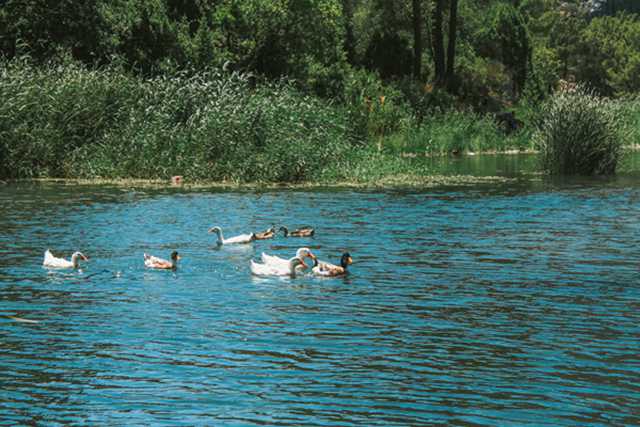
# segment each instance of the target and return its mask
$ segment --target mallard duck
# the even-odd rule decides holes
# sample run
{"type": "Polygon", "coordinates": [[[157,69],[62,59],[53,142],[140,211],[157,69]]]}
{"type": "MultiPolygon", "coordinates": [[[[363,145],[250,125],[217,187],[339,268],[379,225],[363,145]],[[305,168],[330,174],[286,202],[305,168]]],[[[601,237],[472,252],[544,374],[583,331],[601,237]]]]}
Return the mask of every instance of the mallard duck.
{"type": "MultiPolygon", "coordinates": [[[[287,266],[290,260],[285,259],[277,256],[269,255],[263,252],[261,256],[263,264],[272,265],[279,268],[283,268],[287,266]]],[[[304,247],[298,249],[295,256],[301,260],[302,260],[306,257],[313,259],[315,262],[316,258],[311,252],[309,248],[304,247]]],[[[304,262],[298,267],[302,268],[306,268],[307,266],[304,262]]]]}
{"type": "Polygon", "coordinates": [[[349,253],[343,253],[340,262],[340,266],[335,265],[325,262],[315,260],[314,265],[312,272],[314,275],[327,277],[338,276],[346,274],[348,265],[352,264],[352,259],[349,253]]]}
{"type": "Polygon", "coordinates": [[[56,268],[79,268],[79,259],[82,259],[88,262],[88,258],[80,252],[74,252],[71,257],[70,261],[62,258],[58,258],[53,256],[49,249],[47,249],[44,254],[43,266],[47,267],[56,268]]]}
{"type": "Polygon", "coordinates": [[[171,261],[160,258],[144,253],[144,260],[145,266],[149,268],[162,269],[177,269],[177,261],[181,259],[176,250],[171,253],[171,261]]]}
{"type": "Polygon", "coordinates": [[[289,231],[287,227],[283,226],[282,226],[278,229],[284,232],[284,237],[309,237],[313,236],[315,231],[313,228],[309,227],[305,227],[291,231],[289,231]]]}
{"type": "Polygon", "coordinates": [[[303,261],[303,260],[297,257],[294,257],[287,261],[285,266],[276,265],[268,264],[263,264],[257,263],[251,260],[250,265],[252,274],[259,276],[285,276],[296,277],[296,268],[300,265],[306,266],[303,261]]]}
{"type": "Polygon", "coordinates": [[[253,233],[255,237],[256,240],[264,240],[273,238],[275,235],[275,230],[276,232],[275,226],[272,226],[272,227],[263,232],[253,233]]]}
{"type": "Polygon", "coordinates": [[[245,244],[250,243],[255,240],[255,236],[253,233],[247,234],[243,234],[226,239],[224,237],[221,228],[217,226],[208,229],[208,233],[216,233],[218,238],[217,243],[218,245],[231,244],[245,244]]]}

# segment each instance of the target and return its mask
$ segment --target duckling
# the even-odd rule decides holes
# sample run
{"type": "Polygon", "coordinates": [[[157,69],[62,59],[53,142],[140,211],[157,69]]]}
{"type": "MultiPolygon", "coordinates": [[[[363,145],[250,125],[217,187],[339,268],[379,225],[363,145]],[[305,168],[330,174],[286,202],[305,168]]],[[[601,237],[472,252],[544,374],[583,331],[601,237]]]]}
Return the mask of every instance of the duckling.
{"type": "Polygon", "coordinates": [[[349,253],[345,252],[342,256],[340,262],[340,266],[335,265],[325,262],[320,261],[320,263],[316,258],[314,261],[314,266],[312,269],[312,273],[317,276],[330,277],[344,275],[348,272],[347,267],[352,264],[352,259],[349,253]]]}
{"type": "Polygon", "coordinates": [[[284,237],[310,237],[314,236],[315,230],[311,227],[303,227],[299,229],[294,230],[290,232],[286,226],[282,226],[278,229],[284,232],[284,237]]]}

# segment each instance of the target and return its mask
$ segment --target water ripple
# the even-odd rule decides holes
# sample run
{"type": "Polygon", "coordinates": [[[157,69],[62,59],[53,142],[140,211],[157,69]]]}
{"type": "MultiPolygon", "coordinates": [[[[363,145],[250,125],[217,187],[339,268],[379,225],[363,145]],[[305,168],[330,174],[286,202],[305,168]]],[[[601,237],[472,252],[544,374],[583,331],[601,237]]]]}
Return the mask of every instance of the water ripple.
{"type": "Polygon", "coordinates": [[[636,244],[640,239],[640,188],[635,180],[619,182],[486,189],[377,192],[327,191],[224,192],[160,190],[135,191],[97,187],[3,185],[0,195],[0,374],[0,425],[41,423],[51,425],[206,425],[353,426],[460,425],[598,426],[640,424],[640,361],[637,350],[640,339],[640,298],[636,244]],[[336,263],[345,249],[355,258],[351,276],[334,279],[261,279],[250,277],[248,263],[263,251],[289,257],[303,243],[323,258],[336,263]],[[273,223],[294,226],[312,222],[318,232],[314,239],[276,239],[241,248],[216,248],[208,227],[218,224],[230,234],[264,229],[273,223]],[[40,266],[45,248],[67,255],[80,248],[92,259],[80,271],[50,272],[40,266]],[[184,256],[177,272],[147,271],[142,266],[143,251],[165,256],[175,249],[184,256]]]}

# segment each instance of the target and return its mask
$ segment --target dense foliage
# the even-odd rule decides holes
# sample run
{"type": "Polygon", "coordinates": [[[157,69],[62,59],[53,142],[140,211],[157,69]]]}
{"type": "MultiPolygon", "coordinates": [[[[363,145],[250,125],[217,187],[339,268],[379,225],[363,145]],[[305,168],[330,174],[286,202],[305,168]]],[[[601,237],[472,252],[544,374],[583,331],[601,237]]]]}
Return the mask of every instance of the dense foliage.
{"type": "Polygon", "coordinates": [[[165,178],[175,174],[184,174],[194,179],[211,179],[221,181],[278,181],[295,182],[316,178],[348,152],[352,144],[344,114],[320,100],[300,93],[285,82],[262,84],[252,88],[248,76],[235,73],[201,72],[193,75],[147,78],[134,77],[107,70],[90,70],[74,65],[46,68],[14,63],[3,68],[0,77],[0,98],[7,100],[0,104],[0,172],[7,177],[100,177],[165,178]]]}
{"type": "Polygon", "coordinates": [[[634,0],[285,0],[4,0],[0,1],[0,35],[2,118],[0,143],[4,176],[152,176],[178,172],[209,179],[298,180],[311,176],[332,151],[355,147],[374,152],[445,153],[531,147],[530,137],[541,108],[562,82],[581,83],[592,89],[595,97],[631,98],[640,91],[640,6],[634,0]],[[298,123],[305,124],[299,151],[284,147],[295,139],[298,123]],[[231,155],[247,160],[247,167],[219,160],[231,155]],[[134,160],[122,157],[139,149],[134,160]],[[304,154],[305,158],[289,158],[292,153],[304,154]]]}
{"type": "Polygon", "coordinates": [[[557,78],[582,81],[610,94],[637,92],[635,75],[640,57],[638,2],[621,0],[461,0],[402,0],[395,2],[379,0],[139,0],[59,0],[3,0],[0,4],[0,54],[8,59],[27,55],[36,62],[45,62],[56,56],[66,55],[90,65],[118,62],[127,68],[150,75],[185,69],[197,69],[226,66],[234,70],[252,72],[272,78],[286,76],[296,80],[300,86],[322,96],[341,97],[345,80],[354,68],[365,68],[392,82],[407,76],[424,84],[435,81],[439,55],[452,64],[454,84],[448,87],[455,96],[470,98],[489,97],[485,104],[518,100],[526,84],[536,80],[546,83],[546,94],[557,78]]]}
{"type": "Polygon", "coordinates": [[[543,106],[543,111],[534,139],[541,153],[542,168],[552,174],[567,174],[598,175],[615,173],[623,144],[627,138],[620,107],[613,101],[598,97],[583,88],[579,87],[561,91],[543,106]]]}

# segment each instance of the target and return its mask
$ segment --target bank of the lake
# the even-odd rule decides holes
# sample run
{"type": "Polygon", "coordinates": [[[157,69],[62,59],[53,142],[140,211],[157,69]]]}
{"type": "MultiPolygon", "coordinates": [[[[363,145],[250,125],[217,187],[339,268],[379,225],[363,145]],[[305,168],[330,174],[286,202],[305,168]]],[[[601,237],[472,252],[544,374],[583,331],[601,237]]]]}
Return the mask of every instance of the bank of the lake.
{"type": "Polygon", "coordinates": [[[366,105],[366,97],[355,88],[349,101],[325,100],[301,92],[290,83],[261,81],[250,75],[213,71],[154,77],[141,77],[112,68],[92,69],[73,63],[56,66],[36,66],[18,60],[0,65],[0,149],[0,179],[39,178],[104,179],[167,179],[173,175],[182,175],[191,181],[250,183],[294,183],[377,182],[389,177],[437,175],[422,164],[404,159],[404,154],[418,152],[432,155],[486,151],[525,150],[531,148],[527,130],[507,136],[492,117],[469,112],[436,112],[427,119],[419,119],[390,101],[371,109],[366,105]]]}
{"type": "MultiPolygon", "coordinates": [[[[4,185],[17,185],[26,186],[33,185],[90,188],[95,186],[155,190],[169,189],[173,191],[277,191],[282,190],[305,191],[380,190],[408,189],[423,190],[443,188],[471,188],[475,186],[490,186],[501,187],[507,185],[519,186],[524,182],[543,186],[548,184],[568,182],[581,182],[585,177],[550,177],[539,171],[539,159],[535,153],[495,153],[491,154],[456,156],[416,156],[403,159],[407,164],[407,170],[422,171],[421,174],[410,173],[382,174],[378,170],[376,179],[366,176],[357,181],[338,180],[311,181],[294,183],[288,182],[256,182],[193,180],[184,178],[177,184],[168,179],[45,178],[19,179],[0,181],[4,185]]],[[[640,177],[640,150],[629,150],[622,159],[617,176],[596,178],[609,182],[618,180],[624,182],[640,177]]]]}
{"type": "MultiPolygon", "coordinates": [[[[521,107],[521,128],[508,132],[494,114],[435,109],[427,116],[419,117],[389,100],[373,105],[369,96],[355,85],[344,100],[323,99],[302,92],[288,81],[271,82],[260,80],[250,75],[217,70],[142,78],[115,68],[93,69],[74,63],[51,66],[37,66],[17,60],[0,64],[0,147],[0,179],[49,178],[113,180],[166,180],[175,175],[182,175],[190,182],[206,182],[242,184],[330,184],[349,183],[361,185],[425,184],[442,174],[433,161],[422,161],[420,157],[451,158],[477,153],[533,152],[535,148],[532,137],[537,109],[521,107]]],[[[621,120],[637,142],[640,128],[640,102],[616,101],[621,120]]]]}

